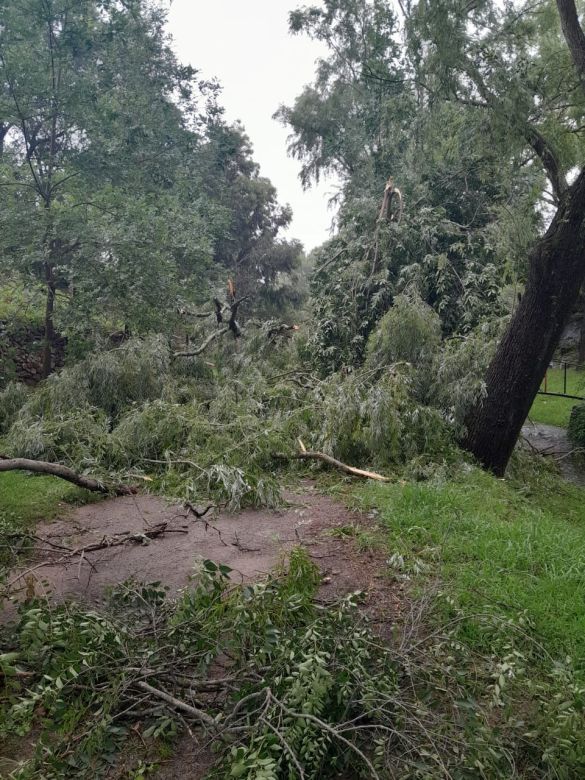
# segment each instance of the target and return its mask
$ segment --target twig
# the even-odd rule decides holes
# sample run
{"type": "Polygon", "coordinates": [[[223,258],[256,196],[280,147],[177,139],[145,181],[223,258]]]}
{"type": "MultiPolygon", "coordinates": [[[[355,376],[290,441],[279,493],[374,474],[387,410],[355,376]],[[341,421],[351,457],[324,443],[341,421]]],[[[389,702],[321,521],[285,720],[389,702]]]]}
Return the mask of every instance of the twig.
{"type": "Polygon", "coordinates": [[[324,721],[311,714],[302,712],[297,712],[290,709],[276,698],[268,690],[268,695],[271,701],[281,708],[288,716],[302,720],[308,720],[316,724],[323,730],[329,733],[337,739],[344,743],[347,747],[358,755],[367,766],[371,774],[370,776],[376,780],[380,780],[379,776],[370,760],[367,757],[356,745],[346,738],[337,730],[324,721]]]}
{"type": "Polygon", "coordinates": [[[144,681],[139,681],[135,684],[142,690],[170,704],[175,708],[192,716],[202,724],[214,729],[218,729],[218,724],[214,718],[207,713],[184,702],[159,689],[155,688],[144,681]]]}

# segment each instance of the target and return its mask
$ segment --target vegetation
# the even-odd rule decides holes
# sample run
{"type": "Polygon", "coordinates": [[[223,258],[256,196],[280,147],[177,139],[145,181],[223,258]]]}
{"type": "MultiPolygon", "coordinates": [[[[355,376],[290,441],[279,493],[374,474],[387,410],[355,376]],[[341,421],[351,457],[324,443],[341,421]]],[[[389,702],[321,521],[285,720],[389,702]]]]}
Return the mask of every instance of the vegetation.
{"type": "MultiPolygon", "coordinates": [[[[574,316],[581,333],[585,198],[585,36],[575,2],[462,5],[452,0],[391,4],[386,0],[328,0],[290,12],[290,29],[325,44],[312,83],[276,116],[292,130],[290,146],[306,186],[333,171],[341,180],[335,234],[306,257],[299,241],[282,237],[292,217],[256,164],[244,127],[225,121],[220,86],[177,60],[167,33],[164,5],[148,0],[0,0],[0,328],[0,463],[11,470],[23,458],[68,468],[99,490],[147,491],[181,503],[193,521],[224,523],[221,513],[282,504],[281,486],[308,476],[362,513],[363,523],[327,527],[324,539],[372,558],[371,576],[397,610],[391,620],[373,621],[367,592],[323,599],[323,574],[301,544],[266,577],[238,584],[221,562],[203,561],[180,592],[169,594],[164,583],[127,581],[94,605],[36,598],[25,561],[45,544],[80,564],[88,551],[35,535],[35,524],[90,496],[55,479],[13,471],[0,474],[0,603],[8,603],[14,576],[26,583],[11,622],[0,620],[0,739],[12,742],[11,778],[147,776],[185,733],[213,749],[208,776],[272,780],[330,777],[575,779],[585,775],[585,617],[583,488],[563,482],[554,465],[514,445],[525,418],[566,427],[576,450],[584,446],[583,404],[537,393],[566,323],[574,316]],[[357,485],[326,475],[331,467],[371,480],[357,485]],[[10,342],[30,326],[38,343],[10,342]],[[44,379],[21,368],[40,359],[44,379]]],[[[97,547],[155,544],[163,525],[96,541],[97,547]]],[[[547,391],[564,390],[563,371],[547,369],[547,391]]],[[[582,395],[581,372],[568,371],[567,393],[582,395]]]]}

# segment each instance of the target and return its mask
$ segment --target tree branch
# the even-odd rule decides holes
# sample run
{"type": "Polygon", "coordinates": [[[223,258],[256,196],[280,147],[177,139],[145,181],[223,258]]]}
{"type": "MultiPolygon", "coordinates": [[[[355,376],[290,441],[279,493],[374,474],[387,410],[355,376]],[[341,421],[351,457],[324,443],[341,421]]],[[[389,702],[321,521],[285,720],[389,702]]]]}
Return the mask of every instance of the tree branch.
{"type": "Polygon", "coordinates": [[[200,354],[216,339],[228,332],[231,329],[228,327],[224,327],[212,333],[199,347],[192,351],[186,352],[175,352],[172,357],[192,357],[196,356],[200,354]]]}
{"type": "Polygon", "coordinates": [[[87,490],[104,494],[128,495],[137,493],[137,488],[128,485],[108,486],[93,478],[79,474],[64,465],[53,463],[22,458],[7,458],[0,455],[0,472],[15,470],[24,470],[58,477],[87,490]]]}
{"type": "Polygon", "coordinates": [[[307,451],[299,438],[300,452],[289,455],[275,453],[272,457],[283,460],[295,459],[304,460],[318,460],[336,468],[350,475],[383,482],[391,482],[390,478],[384,476],[375,472],[359,469],[348,465],[324,453],[316,451],[307,451]]]}
{"type": "Polygon", "coordinates": [[[580,25],[578,16],[574,0],[557,0],[557,6],[561,23],[561,28],[572,58],[577,73],[585,93],[585,34],[580,25]]]}

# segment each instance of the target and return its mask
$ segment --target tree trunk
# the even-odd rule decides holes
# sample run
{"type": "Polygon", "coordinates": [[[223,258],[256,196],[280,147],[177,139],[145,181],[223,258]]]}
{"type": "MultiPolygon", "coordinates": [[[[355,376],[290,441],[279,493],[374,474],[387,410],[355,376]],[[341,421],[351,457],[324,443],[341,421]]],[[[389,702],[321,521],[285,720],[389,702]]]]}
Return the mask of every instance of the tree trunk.
{"type": "Polygon", "coordinates": [[[577,355],[577,362],[580,367],[585,363],[585,289],[581,289],[581,294],[579,330],[579,339],[577,355]]]}
{"type": "Polygon", "coordinates": [[[580,173],[576,182],[563,193],[557,211],[547,232],[531,252],[528,279],[524,295],[497,350],[486,374],[486,395],[472,410],[466,420],[467,433],[461,445],[477,457],[482,465],[499,476],[503,475],[525,420],[568,320],[577,300],[585,275],[585,170],[580,173]]]}
{"type": "Polygon", "coordinates": [[[49,262],[45,262],[46,303],[45,308],[44,331],[43,360],[43,376],[46,378],[51,374],[53,366],[53,359],[54,327],[53,318],[55,298],[55,283],[53,273],[53,265],[49,262]]]}

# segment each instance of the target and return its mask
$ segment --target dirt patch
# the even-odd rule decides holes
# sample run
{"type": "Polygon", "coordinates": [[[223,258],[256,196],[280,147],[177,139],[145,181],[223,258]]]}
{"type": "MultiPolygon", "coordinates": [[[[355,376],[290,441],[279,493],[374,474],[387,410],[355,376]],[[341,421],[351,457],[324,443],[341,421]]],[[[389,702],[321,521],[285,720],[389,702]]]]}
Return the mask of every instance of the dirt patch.
{"type": "Polygon", "coordinates": [[[372,531],[373,519],[350,511],[305,483],[297,491],[286,493],[288,505],[280,510],[246,510],[236,514],[224,512],[198,520],[181,506],[172,505],[154,496],[131,496],[112,499],[75,509],[68,518],[38,525],[37,536],[53,544],[76,549],[111,539],[124,532],[139,534],[165,523],[168,532],[155,539],[102,549],[80,556],[64,556],[60,551],[38,547],[25,569],[12,574],[14,601],[35,594],[57,602],[69,598],[99,605],[109,588],[131,578],[140,581],[160,581],[173,595],[188,584],[197,561],[208,559],[230,566],[234,582],[252,581],[266,575],[287,551],[299,544],[304,545],[323,573],[322,599],[332,599],[357,590],[365,591],[378,620],[385,622],[398,607],[400,599],[394,590],[388,592],[388,582],[383,575],[385,555],[376,548],[361,550],[356,542],[364,531],[372,531]]]}
{"type": "Polygon", "coordinates": [[[558,467],[561,474],[566,480],[580,486],[585,486],[585,472],[582,457],[574,454],[574,446],[568,441],[567,432],[564,428],[545,424],[529,422],[522,429],[522,437],[530,446],[544,456],[553,458],[558,467]]]}

